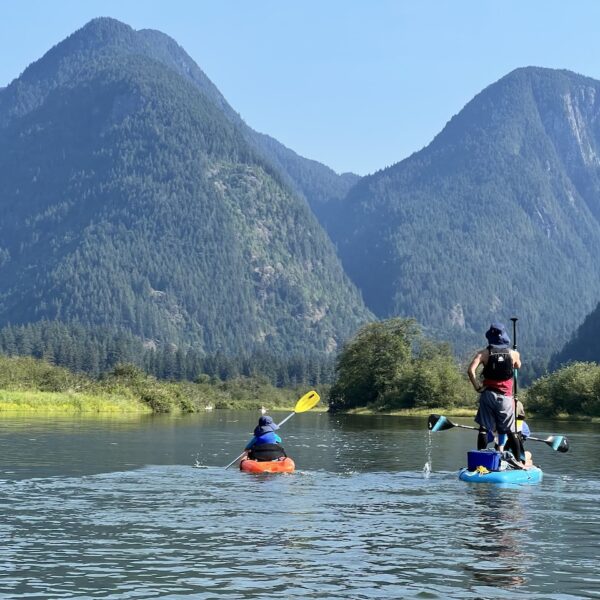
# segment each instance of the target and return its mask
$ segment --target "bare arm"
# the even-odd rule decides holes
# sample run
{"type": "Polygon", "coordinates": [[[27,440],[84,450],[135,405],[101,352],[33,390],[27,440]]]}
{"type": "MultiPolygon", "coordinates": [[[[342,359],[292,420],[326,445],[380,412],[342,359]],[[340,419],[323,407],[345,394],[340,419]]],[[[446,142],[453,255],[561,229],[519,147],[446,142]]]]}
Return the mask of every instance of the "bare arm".
{"type": "Polygon", "coordinates": [[[467,373],[470,380],[474,388],[478,392],[482,390],[482,386],[477,377],[476,371],[480,364],[485,364],[487,361],[488,353],[487,349],[478,352],[473,358],[468,368],[467,373]]]}
{"type": "Polygon", "coordinates": [[[521,369],[521,359],[520,354],[519,352],[515,350],[511,350],[511,355],[513,362],[513,367],[517,369],[521,369]]]}

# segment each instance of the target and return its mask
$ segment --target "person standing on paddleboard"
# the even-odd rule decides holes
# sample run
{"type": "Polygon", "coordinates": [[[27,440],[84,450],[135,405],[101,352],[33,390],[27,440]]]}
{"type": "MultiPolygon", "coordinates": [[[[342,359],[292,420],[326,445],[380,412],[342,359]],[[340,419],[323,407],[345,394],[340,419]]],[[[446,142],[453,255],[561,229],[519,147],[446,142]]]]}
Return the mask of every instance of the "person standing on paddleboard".
{"type": "Polygon", "coordinates": [[[487,432],[497,430],[499,436],[499,450],[503,452],[505,438],[508,438],[508,447],[518,460],[522,460],[519,443],[515,435],[515,410],[513,396],[513,380],[514,370],[521,368],[521,358],[519,352],[510,348],[510,339],[504,325],[500,323],[492,323],[485,335],[489,345],[476,353],[468,368],[468,376],[475,390],[480,393],[478,410],[474,421],[480,426],[476,445],[480,451],[487,447],[487,432]],[[482,381],[477,374],[477,368],[483,364],[482,381]]]}

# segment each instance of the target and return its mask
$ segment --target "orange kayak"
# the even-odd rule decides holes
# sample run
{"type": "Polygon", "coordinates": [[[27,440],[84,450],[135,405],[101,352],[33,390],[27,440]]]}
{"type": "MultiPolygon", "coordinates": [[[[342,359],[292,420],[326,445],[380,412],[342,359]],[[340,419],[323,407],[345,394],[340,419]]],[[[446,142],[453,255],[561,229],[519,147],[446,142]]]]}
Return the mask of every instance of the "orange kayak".
{"type": "Polygon", "coordinates": [[[286,458],[270,461],[257,461],[249,459],[242,460],[240,463],[240,470],[245,472],[254,473],[292,473],[295,469],[295,463],[291,458],[287,457],[286,458]]]}

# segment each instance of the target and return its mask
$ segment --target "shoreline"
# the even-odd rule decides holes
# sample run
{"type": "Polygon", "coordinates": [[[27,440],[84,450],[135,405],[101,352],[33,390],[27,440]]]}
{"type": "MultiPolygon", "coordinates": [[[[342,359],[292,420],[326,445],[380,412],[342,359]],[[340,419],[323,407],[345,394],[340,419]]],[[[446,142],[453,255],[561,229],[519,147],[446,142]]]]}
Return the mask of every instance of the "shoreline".
{"type": "MultiPolygon", "coordinates": [[[[402,409],[394,411],[375,411],[371,409],[363,408],[357,408],[342,412],[341,410],[338,414],[344,414],[363,415],[367,416],[374,415],[379,415],[409,417],[427,417],[432,414],[442,415],[450,417],[469,418],[474,419],[477,409],[464,407],[446,408],[435,407],[427,409],[402,409]]],[[[556,415],[547,415],[535,413],[530,413],[527,418],[527,421],[538,419],[544,420],[545,419],[551,420],[580,422],[599,423],[600,417],[584,415],[571,415],[563,413],[556,415]]]]}
{"type": "MultiPolygon", "coordinates": [[[[186,411],[172,409],[166,412],[156,411],[149,405],[137,399],[117,394],[98,395],[78,392],[49,392],[22,390],[0,390],[0,416],[16,415],[39,416],[120,415],[182,414],[186,411]]],[[[476,407],[464,407],[442,408],[444,407],[402,409],[390,411],[378,411],[363,407],[335,413],[340,415],[371,416],[418,417],[427,418],[431,413],[456,418],[475,418],[476,407]]],[[[600,417],[562,414],[550,416],[532,413],[528,419],[549,419],[561,421],[585,422],[596,423],[600,422],[600,417]]],[[[239,406],[224,408],[214,407],[215,411],[225,410],[236,411],[258,411],[257,407],[247,407],[247,401],[242,401],[239,406]]],[[[294,406],[271,406],[268,413],[294,413],[294,406]]],[[[310,412],[321,413],[328,413],[328,405],[322,404],[313,408],[310,412]]],[[[201,410],[189,411],[189,414],[201,414],[205,411],[201,410]]]]}

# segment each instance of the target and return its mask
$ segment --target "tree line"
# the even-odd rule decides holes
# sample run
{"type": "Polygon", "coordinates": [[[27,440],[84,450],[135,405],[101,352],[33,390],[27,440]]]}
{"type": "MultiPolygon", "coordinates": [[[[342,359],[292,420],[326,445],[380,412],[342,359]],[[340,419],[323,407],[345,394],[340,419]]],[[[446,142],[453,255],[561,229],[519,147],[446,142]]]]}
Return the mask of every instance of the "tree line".
{"type": "Polygon", "coordinates": [[[84,373],[95,378],[121,364],[132,364],[158,379],[181,381],[213,380],[228,381],[239,377],[258,378],[276,387],[313,386],[333,381],[335,358],[309,353],[290,356],[278,356],[265,352],[255,352],[244,355],[230,355],[223,353],[205,354],[193,348],[183,348],[172,345],[161,346],[145,343],[129,332],[98,327],[92,328],[77,324],[68,324],[55,321],[42,321],[25,325],[9,325],[0,329],[0,353],[10,356],[32,356],[77,373],[84,373]]]}
{"type": "MultiPolygon", "coordinates": [[[[192,348],[184,349],[172,346],[160,348],[148,347],[138,338],[128,333],[50,321],[0,328],[0,353],[10,357],[29,356],[42,359],[46,365],[65,369],[43,377],[52,382],[64,379],[67,372],[77,376],[84,374],[94,380],[135,375],[136,382],[148,378],[153,381],[189,382],[217,389],[222,385],[236,385],[248,391],[257,384],[280,390],[323,386],[330,391],[327,398],[332,412],[364,408],[377,411],[466,408],[475,410],[477,397],[466,377],[464,364],[457,359],[448,343],[434,341],[426,337],[416,320],[396,318],[365,325],[343,348],[339,354],[326,359],[321,355],[309,354],[287,358],[258,352],[244,356],[229,356],[224,354],[204,355],[192,348]]],[[[528,413],[552,416],[565,415],[600,416],[600,365],[595,362],[574,362],[538,378],[520,392],[528,413]]],[[[59,392],[62,388],[52,383],[48,389],[59,392]]]]}

